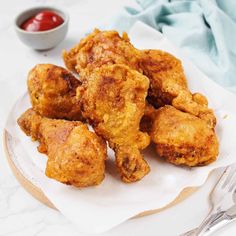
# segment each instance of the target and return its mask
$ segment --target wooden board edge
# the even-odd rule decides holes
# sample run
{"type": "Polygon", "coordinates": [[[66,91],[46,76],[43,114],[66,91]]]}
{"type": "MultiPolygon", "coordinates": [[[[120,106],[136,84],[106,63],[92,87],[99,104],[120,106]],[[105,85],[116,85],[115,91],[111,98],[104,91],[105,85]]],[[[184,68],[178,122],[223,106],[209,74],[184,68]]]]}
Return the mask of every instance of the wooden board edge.
{"type": "MultiPolygon", "coordinates": [[[[17,168],[13,161],[12,160],[10,152],[9,153],[7,142],[7,137],[8,133],[4,128],[3,135],[3,146],[5,153],[6,158],[11,169],[14,175],[23,188],[31,195],[39,201],[49,207],[53,209],[58,210],[57,209],[53,204],[45,195],[42,191],[41,189],[36,186],[26,178],[24,176],[17,168]]],[[[198,188],[196,187],[190,187],[181,191],[181,193],[176,197],[174,201],[163,207],[158,209],[150,210],[142,212],[131,218],[136,218],[158,213],[176,205],[181,202],[188,198],[189,196],[198,190],[198,188]]]]}
{"type": "Polygon", "coordinates": [[[8,133],[4,128],[3,137],[3,146],[6,158],[10,167],[15,177],[24,189],[31,195],[39,201],[47,206],[51,208],[56,209],[56,208],[51,202],[45,195],[42,191],[41,189],[36,186],[26,178],[24,176],[17,168],[13,161],[12,160],[9,150],[8,151],[7,138],[8,133]]]}

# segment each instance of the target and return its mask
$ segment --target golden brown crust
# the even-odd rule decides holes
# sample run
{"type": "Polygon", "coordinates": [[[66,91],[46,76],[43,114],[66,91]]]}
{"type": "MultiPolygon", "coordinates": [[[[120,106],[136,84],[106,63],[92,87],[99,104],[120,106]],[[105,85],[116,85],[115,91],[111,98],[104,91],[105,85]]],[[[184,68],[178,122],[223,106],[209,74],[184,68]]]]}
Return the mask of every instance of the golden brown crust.
{"type": "Polygon", "coordinates": [[[82,105],[83,116],[87,118],[93,126],[96,132],[109,142],[110,147],[115,150],[116,158],[116,162],[121,175],[122,180],[126,182],[132,182],[140,179],[149,172],[149,168],[147,164],[140,153],[140,151],[149,145],[150,139],[146,132],[144,133],[139,130],[139,124],[145,108],[145,100],[147,93],[149,82],[146,77],[134,70],[132,70],[127,66],[115,64],[117,65],[105,65],[94,70],[86,79],[84,90],[78,89],[77,92],[78,99],[81,99],[82,105]]]}
{"type": "Polygon", "coordinates": [[[141,131],[146,132],[147,132],[149,135],[152,128],[153,124],[153,123],[155,119],[157,110],[150,104],[147,101],[146,103],[145,110],[140,123],[140,127],[141,131]]]}
{"type": "Polygon", "coordinates": [[[81,85],[81,82],[74,77],[70,72],[61,67],[49,64],[38,64],[29,72],[28,79],[28,89],[32,105],[35,111],[37,111],[40,115],[45,116],[49,118],[66,119],[71,120],[82,120],[79,101],[76,98],[76,88],[81,85]]]}
{"type": "Polygon", "coordinates": [[[85,73],[87,69],[90,71],[103,65],[110,64],[124,64],[137,71],[141,71],[139,64],[141,56],[140,51],[134,48],[125,32],[122,37],[115,31],[100,31],[96,28],[93,33],[90,34],[86,37],[80,41],[81,42],[69,51],[70,52],[63,51],[63,57],[66,67],[70,70],[79,73],[85,73]]]}
{"type": "Polygon", "coordinates": [[[152,141],[156,144],[156,150],[159,156],[164,158],[168,161],[176,165],[185,165],[190,166],[205,165],[215,161],[219,150],[219,146],[217,138],[215,133],[213,129],[208,126],[207,122],[195,116],[178,110],[171,106],[166,106],[156,110],[154,122],[151,131],[151,137],[152,141]]]}
{"type": "Polygon", "coordinates": [[[187,88],[187,83],[181,61],[172,55],[166,52],[159,50],[143,50],[142,53],[141,66],[144,73],[150,80],[150,86],[148,96],[148,100],[152,105],[156,107],[156,108],[167,104],[171,104],[172,100],[177,96],[179,91],[187,88]]]}
{"type": "Polygon", "coordinates": [[[180,91],[177,97],[173,99],[172,104],[177,109],[182,111],[187,112],[204,120],[205,120],[210,128],[214,128],[216,124],[216,118],[212,109],[208,108],[208,103],[206,97],[198,93],[192,95],[189,91],[183,90],[181,91],[180,91]]]}
{"type": "Polygon", "coordinates": [[[181,110],[197,116],[204,119],[208,122],[209,126],[214,127],[216,123],[216,119],[212,111],[207,106],[207,101],[202,94],[197,94],[197,97],[189,91],[181,61],[169,53],[159,50],[139,50],[133,47],[129,40],[127,34],[124,34],[122,39],[116,31],[103,31],[95,30],[95,31],[80,41],[81,42],[68,52],[64,52],[64,59],[65,63],[69,69],[78,72],[85,80],[89,75],[90,71],[100,67],[105,64],[123,64],[142,73],[148,77],[150,81],[147,100],[151,104],[156,108],[169,104],[181,110]]]}
{"type": "Polygon", "coordinates": [[[158,50],[143,50],[142,63],[140,64],[143,70],[145,75],[150,79],[150,86],[148,96],[148,100],[153,106],[157,108],[166,105],[172,105],[176,108],[182,111],[187,112],[207,121],[209,127],[215,128],[216,123],[216,119],[214,114],[212,110],[208,108],[208,102],[206,98],[199,93],[192,94],[187,87],[187,83],[181,61],[169,53],[158,50]]]}
{"type": "Polygon", "coordinates": [[[37,114],[33,109],[29,109],[18,119],[18,123],[21,128],[27,135],[31,136],[34,140],[38,140],[40,144],[38,150],[48,155],[48,159],[46,169],[46,174],[47,176],[63,183],[79,187],[91,186],[100,184],[104,178],[106,153],[106,145],[105,141],[94,133],[88,130],[86,125],[79,121],[74,121],[58,120],[45,118],[37,114]]]}
{"type": "Polygon", "coordinates": [[[213,112],[209,107],[206,97],[199,93],[192,94],[188,88],[181,61],[169,53],[158,50],[139,50],[133,47],[126,33],[122,37],[115,31],[100,31],[96,29],[93,33],[89,35],[68,52],[63,51],[63,59],[68,69],[80,74],[80,82],[71,73],[61,67],[48,64],[39,64],[31,70],[28,77],[28,88],[33,108],[24,113],[18,120],[18,124],[27,135],[40,142],[38,150],[48,155],[46,175],[65,184],[71,184],[77,187],[82,187],[100,184],[104,177],[106,153],[106,143],[102,138],[108,141],[109,145],[115,152],[117,167],[124,182],[134,182],[143,178],[151,170],[140,152],[150,144],[150,137],[155,144],[158,155],[176,165],[185,165],[190,166],[205,165],[215,160],[218,154],[219,146],[214,129],[217,121],[213,112]],[[101,138],[88,130],[87,126],[76,120],[84,120],[87,119],[101,138]]]}
{"type": "Polygon", "coordinates": [[[19,117],[17,121],[18,124],[22,130],[27,136],[31,136],[32,140],[34,140],[34,141],[39,139],[39,129],[41,121],[41,117],[35,114],[37,113],[32,109],[29,109],[19,117]],[[33,122],[31,120],[32,118],[33,122]]]}

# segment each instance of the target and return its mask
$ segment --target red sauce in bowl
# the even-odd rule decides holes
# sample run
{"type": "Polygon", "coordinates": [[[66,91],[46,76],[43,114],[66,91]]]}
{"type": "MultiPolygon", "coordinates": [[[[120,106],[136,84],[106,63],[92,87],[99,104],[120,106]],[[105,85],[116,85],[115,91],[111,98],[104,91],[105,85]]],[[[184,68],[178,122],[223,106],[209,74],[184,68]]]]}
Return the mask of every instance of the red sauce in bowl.
{"type": "Polygon", "coordinates": [[[31,32],[35,32],[42,31],[50,30],[57,27],[63,23],[64,22],[63,18],[54,12],[52,11],[45,10],[45,11],[40,12],[34,16],[28,19],[20,26],[23,30],[31,32]]]}

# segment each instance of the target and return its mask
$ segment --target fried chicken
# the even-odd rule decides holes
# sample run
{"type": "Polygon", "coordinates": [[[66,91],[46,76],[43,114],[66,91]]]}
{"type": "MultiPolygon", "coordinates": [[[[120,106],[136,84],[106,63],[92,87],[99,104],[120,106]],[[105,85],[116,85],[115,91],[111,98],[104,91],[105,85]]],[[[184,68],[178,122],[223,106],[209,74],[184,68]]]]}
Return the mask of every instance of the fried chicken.
{"type": "Polygon", "coordinates": [[[82,103],[82,108],[83,116],[88,119],[94,128],[97,134],[101,136],[109,142],[109,146],[115,151],[116,160],[116,164],[120,173],[121,177],[124,182],[132,182],[140,180],[143,177],[149,172],[149,167],[139,151],[150,145],[150,138],[147,133],[144,133],[139,130],[140,121],[144,113],[145,105],[145,101],[149,84],[148,78],[124,65],[114,64],[116,65],[105,65],[99,68],[94,69],[94,71],[89,74],[84,85],[84,89],[78,88],[77,91],[77,97],[82,103]]]}
{"type": "Polygon", "coordinates": [[[140,124],[140,130],[143,132],[148,132],[146,133],[150,134],[153,124],[153,123],[155,119],[157,109],[155,109],[152,105],[147,102],[146,103],[144,114],[142,117],[140,124]]]}
{"type": "Polygon", "coordinates": [[[88,130],[87,126],[79,121],[70,121],[45,118],[37,114],[33,109],[29,109],[18,119],[18,123],[21,128],[27,135],[32,137],[33,140],[38,140],[40,144],[38,148],[39,151],[48,155],[48,159],[46,169],[46,175],[50,178],[52,178],[65,184],[72,185],[76,187],[83,187],[97,185],[101,183],[104,178],[106,151],[106,145],[105,141],[94,133],[88,130]]]}
{"type": "Polygon", "coordinates": [[[152,128],[150,130],[151,140],[155,143],[156,147],[157,154],[161,157],[166,159],[167,161],[176,165],[182,165],[191,166],[206,165],[216,160],[219,150],[219,146],[217,138],[214,129],[210,128],[206,121],[199,118],[191,114],[186,113],[178,110],[171,106],[167,105],[160,108],[153,113],[149,118],[153,120],[152,128]]]}
{"type": "Polygon", "coordinates": [[[208,102],[206,98],[206,97],[199,93],[197,93],[191,94],[189,91],[183,90],[181,91],[180,91],[177,97],[173,99],[172,104],[173,106],[179,110],[186,112],[202,119],[206,122],[210,128],[214,128],[216,125],[216,118],[214,114],[213,110],[208,107],[208,102]]]}
{"type": "Polygon", "coordinates": [[[150,86],[148,96],[148,100],[150,104],[157,108],[166,105],[172,105],[178,109],[187,112],[207,121],[208,125],[214,128],[216,123],[216,119],[212,110],[208,108],[208,102],[206,98],[202,94],[198,93],[193,94],[189,91],[181,62],[181,61],[169,53],[158,50],[143,50],[142,62],[140,64],[145,75],[149,78],[150,82],[150,86]]]}
{"type": "Polygon", "coordinates": [[[81,85],[81,82],[74,77],[70,72],[61,67],[49,64],[38,64],[29,72],[28,79],[28,89],[32,105],[35,111],[37,111],[40,115],[45,116],[49,118],[66,119],[71,120],[83,120],[81,114],[79,101],[76,98],[76,88],[81,85]]]}
{"type": "Polygon", "coordinates": [[[66,67],[70,70],[79,73],[79,74],[84,73],[89,70],[90,71],[96,68],[98,68],[105,64],[123,64],[129,66],[129,67],[138,71],[141,71],[139,64],[141,57],[141,52],[133,47],[126,33],[125,32],[121,38],[117,31],[102,31],[95,29],[93,33],[90,34],[86,37],[80,41],[81,42],[69,51],[70,52],[63,51],[63,57],[66,67]]]}
{"type": "Polygon", "coordinates": [[[181,61],[172,55],[166,52],[159,50],[142,50],[142,57],[141,66],[143,70],[145,75],[150,79],[150,86],[148,96],[148,100],[152,105],[156,107],[160,107],[164,105],[171,104],[173,99],[178,95],[179,91],[186,90],[187,88],[187,83],[181,61]]]}
{"type": "MultiPolygon", "coordinates": [[[[216,119],[212,110],[208,108],[207,103],[203,104],[198,103],[199,99],[195,99],[196,96],[189,91],[181,61],[169,53],[158,50],[138,50],[132,45],[126,33],[125,32],[121,38],[116,31],[103,31],[95,30],[95,31],[80,41],[81,42],[68,52],[64,51],[63,55],[64,61],[68,69],[78,73],[85,79],[89,76],[90,71],[100,67],[105,64],[123,64],[128,66],[132,69],[139,71],[148,77],[150,81],[147,100],[156,108],[166,105],[172,105],[177,108],[206,120],[211,127],[214,127],[216,123],[216,119]]],[[[197,97],[203,97],[199,100],[207,100],[202,94],[197,94],[197,97]]]]}

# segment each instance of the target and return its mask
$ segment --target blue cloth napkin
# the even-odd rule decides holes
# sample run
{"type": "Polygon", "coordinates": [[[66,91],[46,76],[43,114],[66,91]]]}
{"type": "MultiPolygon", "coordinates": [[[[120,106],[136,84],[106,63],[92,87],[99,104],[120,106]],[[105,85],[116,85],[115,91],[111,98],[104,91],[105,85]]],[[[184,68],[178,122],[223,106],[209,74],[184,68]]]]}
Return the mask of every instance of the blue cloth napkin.
{"type": "Polygon", "coordinates": [[[167,38],[184,51],[193,62],[197,66],[211,79],[228,89],[236,93],[236,0],[149,0],[136,0],[134,6],[126,6],[121,14],[116,18],[113,26],[121,31],[128,31],[136,21],[142,21],[163,33],[167,38]]]}

